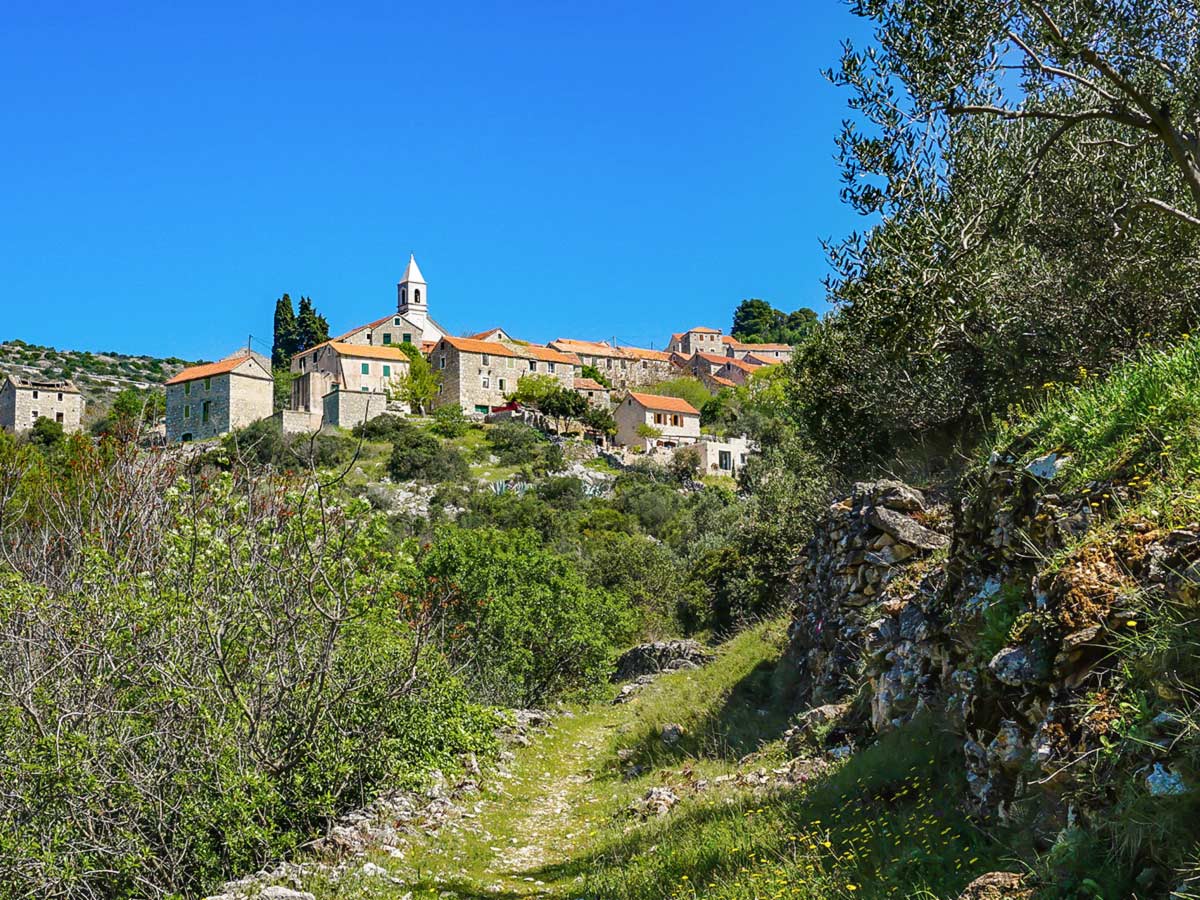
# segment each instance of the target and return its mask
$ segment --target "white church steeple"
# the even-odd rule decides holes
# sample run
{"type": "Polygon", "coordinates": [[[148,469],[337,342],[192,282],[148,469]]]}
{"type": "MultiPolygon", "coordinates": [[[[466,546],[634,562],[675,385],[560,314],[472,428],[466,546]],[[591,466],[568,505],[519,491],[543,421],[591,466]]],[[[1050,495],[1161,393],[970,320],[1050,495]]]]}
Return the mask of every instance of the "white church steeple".
{"type": "Polygon", "coordinates": [[[415,255],[410,253],[410,259],[398,285],[398,313],[416,323],[416,317],[427,318],[428,308],[427,285],[421,272],[415,260],[415,255]]]}

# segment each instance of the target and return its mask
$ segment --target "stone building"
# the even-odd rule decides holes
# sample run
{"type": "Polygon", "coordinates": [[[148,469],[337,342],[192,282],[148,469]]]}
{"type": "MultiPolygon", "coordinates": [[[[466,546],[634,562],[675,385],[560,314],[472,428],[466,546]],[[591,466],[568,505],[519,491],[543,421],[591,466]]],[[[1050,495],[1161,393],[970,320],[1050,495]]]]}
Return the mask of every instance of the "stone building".
{"type": "Polygon", "coordinates": [[[744,385],[757,370],[761,368],[762,364],[753,364],[748,359],[740,359],[728,356],[721,367],[711,374],[717,377],[724,378],[737,385],[744,385]]]}
{"type": "Polygon", "coordinates": [[[660,448],[671,448],[696,442],[700,436],[700,413],[686,401],[678,398],[646,394],[630,391],[614,412],[617,428],[617,442],[627,447],[640,447],[645,450],[660,448]]]}
{"type": "Polygon", "coordinates": [[[71,433],[80,430],[84,404],[83,397],[76,386],[68,380],[35,380],[9,375],[0,386],[0,428],[13,432],[22,432],[31,429],[39,418],[49,418],[61,424],[65,433],[71,433]]]}
{"type": "Polygon", "coordinates": [[[706,352],[696,352],[686,361],[685,368],[688,374],[698,378],[704,375],[715,375],[719,374],[723,377],[729,378],[722,370],[730,358],[723,355],[718,355],[706,352]]]}
{"type": "Polygon", "coordinates": [[[747,437],[739,436],[723,440],[709,437],[703,438],[698,442],[697,447],[700,452],[700,469],[702,474],[719,474],[734,477],[742,470],[755,448],[747,437]]]}
{"type": "Polygon", "coordinates": [[[272,415],[273,406],[273,381],[269,360],[257,354],[243,350],[217,362],[186,368],[166,383],[166,438],[170,442],[210,439],[272,415]]]}
{"type": "Polygon", "coordinates": [[[356,327],[335,338],[339,342],[359,345],[388,346],[409,342],[419,349],[425,344],[432,346],[448,332],[429,315],[428,287],[412,255],[397,287],[397,310],[367,324],[356,327]]]}
{"type": "Polygon", "coordinates": [[[777,343],[747,343],[739,341],[728,335],[722,338],[726,355],[738,359],[745,359],[752,355],[764,361],[772,361],[777,363],[790,361],[793,354],[793,348],[789,345],[777,343]]]}
{"type": "Polygon", "coordinates": [[[581,365],[592,366],[598,370],[618,389],[651,385],[678,375],[669,353],[641,348],[617,346],[601,341],[583,341],[566,338],[558,338],[548,343],[549,348],[578,356],[581,365]]]}
{"type": "Polygon", "coordinates": [[[442,380],[435,406],[458,404],[465,412],[486,415],[491,409],[505,404],[505,394],[514,392],[521,376],[534,374],[554,376],[566,390],[573,390],[580,365],[579,357],[546,347],[444,336],[435,346],[430,355],[434,370],[440,373],[442,380]]]}
{"type": "Polygon", "coordinates": [[[705,327],[695,327],[684,332],[672,334],[667,350],[689,357],[696,353],[708,353],[718,355],[726,355],[721,330],[705,327]]]}
{"type": "MultiPolygon", "coordinates": [[[[293,356],[291,367],[292,376],[290,412],[307,415],[307,419],[297,416],[284,416],[284,430],[316,430],[324,424],[338,424],[324,421],[325,396],[334,390],[379,394],[386,397],[393,388],[397,379],[407,374],[410,368],[410,359],[397,345],[354,344],[332,339],[293,356]]],[[[372,404],[372,416],[386,411],[386,404],[372,404]]]]}
{"type": "Polygon", "coordinates": [[[604,409],[609,409],[611,405],[610,389],[591,378],[575,377],[574,382],[574,390],[584,398],[589,405],[604,409]]]}

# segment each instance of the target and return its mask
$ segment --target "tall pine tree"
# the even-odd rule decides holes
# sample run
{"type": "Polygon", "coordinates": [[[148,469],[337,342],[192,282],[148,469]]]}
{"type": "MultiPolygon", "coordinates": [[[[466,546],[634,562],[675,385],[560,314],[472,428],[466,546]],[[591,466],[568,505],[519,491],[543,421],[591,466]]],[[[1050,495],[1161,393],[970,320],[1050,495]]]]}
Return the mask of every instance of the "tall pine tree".
{"type": "Polygon", "coordinates": [[[273,368],[284,369],[289,367],[292,355],[296,352],[298,335],[296,318],[290,296],[285,293],[277,300],[274,315],[272,362],[273,368]]]}

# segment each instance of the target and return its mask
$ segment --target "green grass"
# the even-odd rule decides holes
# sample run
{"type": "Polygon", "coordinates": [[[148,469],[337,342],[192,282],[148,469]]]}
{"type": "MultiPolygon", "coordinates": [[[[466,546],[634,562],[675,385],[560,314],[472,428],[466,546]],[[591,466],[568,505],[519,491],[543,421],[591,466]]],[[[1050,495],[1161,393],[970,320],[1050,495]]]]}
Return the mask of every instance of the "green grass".
{"type": "Polygon", "coordinates": [[[772,686],[787,623],[777,619],[727,641],[714,662],[702,669],[663,676],[629,703],[615,706],[603,701],[558,719],[550,733],[519,752],[509,780],[484,796],[470,814],[433,837],[413,837],[398,858],[380,852],[371,858],[400,883],[370,877],[305,883],[320,900],[359,898],[431,900],[435,898],[544,897],[565,900],[659,900],[663,898],[714,898],[954,897],[973,876],[1002,866],[1009,851],[971,827],[955,807],[963,787],[956,742],[926,721],[894,734],[811,785],[759,792],[716,778],[779,764],[787,712],[774,706],[772,686]],[[659,784],[669,786],[682,798],[680,804],[664,818],[642,823],[625,811],[631,801],[659,784]],[[668,749],[658,735],[667,722],[684,725],[685,739],[668,749]],[[647,767],[639,777],[627,779],[622,770],[633,761],[647,767]],[[618,752],[631,750],[635,757],[619,760],[618,752]],[[704,790],[695,788],[698,779],[709,780],[704,790]]]}

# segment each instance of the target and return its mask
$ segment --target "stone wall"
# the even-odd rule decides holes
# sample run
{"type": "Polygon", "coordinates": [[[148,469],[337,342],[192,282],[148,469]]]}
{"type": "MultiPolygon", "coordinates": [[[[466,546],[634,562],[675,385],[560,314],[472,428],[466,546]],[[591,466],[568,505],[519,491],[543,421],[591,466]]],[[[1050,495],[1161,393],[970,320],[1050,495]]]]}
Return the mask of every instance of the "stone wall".
{"type": "MultiPolygon", "coordinates": [[[[1157,596],[1169,603],[1193,604],[1200,599],[1200,524],[1172,529],[1126,520],[1102,541],[1081,540],[1108,514],[1133,506],[1130,487],[1100,482],[1068,495],[1054,489],[1061,462],[1052,455],[1022,466],[1008,454],[994,458],[956,510],[939,508],[911,488],[889,481],[856,485],[853,494],[831,507],[793,573],[795,610],[785,660],[799,709],[859,699],[863,728],[877,732],[895,728],[926,709],[960,737],[967,778],[966,806],[982,819],[1022,825],[1038,840],[1051,843],[1072,818],[1079,824],[1102,822],[1113,792],[1087,764],[1116,739],[1114,725],[1124,714],[1110,699],[1124,676],[1112,650],[1138,627],[1138,615],[1128,605],[1131,596],[1157,596]]],[[[1172,756],[1170,734],[1181,718],[1168,712],[1156,718],[1142,741],[1121,743],[1121,762],[1108,771],[1141,780],[1147,795],[1186,782],[1186,766],[1172,756]]]]}
{"type": "Polygon", "coordinates": [[[389,411],[389,401],[387,395],[379,392],[344,390],[335,388],[323,398],[323,425],[349,429],[389,411]]]}
{"type": "Polygon", "coordinates": [[[62,423],[65,432],[71,433],[80,430],[84,403],[82,395],[74,388],[61,389],[55,385],[16,385],[9,379],[0,384],[0,428],[18,432],[29,430],[37,418],[48,418],[62,423]]]}

